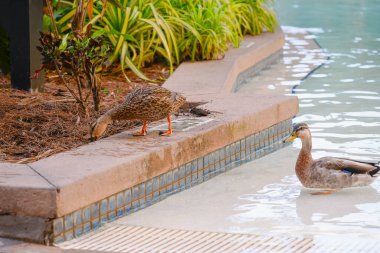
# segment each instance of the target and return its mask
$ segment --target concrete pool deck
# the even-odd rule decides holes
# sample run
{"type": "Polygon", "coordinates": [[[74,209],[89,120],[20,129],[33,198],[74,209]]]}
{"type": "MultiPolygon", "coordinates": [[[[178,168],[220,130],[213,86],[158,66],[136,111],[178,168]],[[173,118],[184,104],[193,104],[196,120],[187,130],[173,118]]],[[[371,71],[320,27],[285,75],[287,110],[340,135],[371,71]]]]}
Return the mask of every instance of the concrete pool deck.
{"type": "Polygon", "coordinates": [[[380,196],[372,187],[346,189],[329,196],[311,196],[312,191],[302,187],[294,174],[294,166],[299,149],[289,146],[280,150],[227,172],[212,180],[175,195],[155,205],[108,224],[95,233],[58,245],[63,249],[115,252],[378,252],[380,248],[380,235],[374,232],[369,221],[367,225],[355,224],[355,216],[360,215],[360,205],[364,203],[379,200],[380,196]],[[365,193],[366,199],[362,198],[365,193]]]}
{"type": "MultiPolygon", "coordinates": [[[[158,136],[157,131],[153,131],[145,138],[131,138],[128,131],[67,152],[60,153],[30,164],[14,164],[0,163],[0,236],[27,240],[40,243],[49,243],[69,240],[99,227],[107,222],[156,202],[176,192],[178,186],[182,190],[193,185],[195,180],[199,183],[227,169],[243,160],[261,156],[280,147],[277,142],[287,134],[291,126],[290,120],[298,111],[298,98],[276,95],[229,94],[240,77],[254,68],[262,68],[280,55],[284,41],[284,35],[280,29],[273,33],[267,33],[254,37],[247,37],[241,48],[228,51],[224,60],[201,63],[181,65],[163,86],[181,92],[191,101],[206,101],[204,108],[214,112],[206,123],[196,125],[185,131],[178,131],[168,138],[158,136]],[[180,167],[187,165],[197,168],[189,182],[186,176],[174,183],[172,177],[181,172],[180,167]],[[158,196],[148,191],[158,183],[160,188],[155,192],[158,196]],[[252,154],[249,146],[242,146],[246,144],[252,144],[252,154]]],[[[152,124],[152,128],[164,122],[152,124]]]]}
{"type": "Polygon", "coordinates": [[[301,187],[294,177],[294,167],[298,149],[290,146],[223,174],[210,181],[175,195],[157,204],[109,224],[96,232],[58,246],[62,248],[45,247],[6,240],[3,252],[8,253],[18,252],[22,253],[41,252],[57,253],[136,252],[254,252],[380,252],[379,236],[369,227],[364,230],[357,227],[349,227],[350,222],[342,219],[339,230],[333,230],[331,225],[340,217],[347,217],[351,214],[357,212],[364,193],[370,200],[379,197],[371,187],[344,190],[337,195],[323,196],[312,196],[310,191],[301,187]],[[331,205],[332,201],[339,201],[339,206],[331,205]]]}

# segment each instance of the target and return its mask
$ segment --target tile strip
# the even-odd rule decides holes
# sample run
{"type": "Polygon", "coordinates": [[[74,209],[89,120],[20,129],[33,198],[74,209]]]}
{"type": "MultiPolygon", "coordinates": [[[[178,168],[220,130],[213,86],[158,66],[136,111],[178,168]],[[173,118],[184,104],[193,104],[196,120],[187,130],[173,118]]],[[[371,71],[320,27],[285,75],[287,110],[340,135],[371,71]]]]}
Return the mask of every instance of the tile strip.
{"type": "Polygon", "coordinates": [[[144,208],[164,199],[171,195],[206,181],[220,174],[237,167],[244,163],[257,159],[277,150],[285,146],[283,140],[290,134],[292,127],[292,120],[288,119],[275,125],[230,144],[204,156],[182,165],[154,178],[124,190],[74,212],[53,220],[54,243],[61,243],[78,237],[99,228],[105,224],[119,218],[144,208]]]}

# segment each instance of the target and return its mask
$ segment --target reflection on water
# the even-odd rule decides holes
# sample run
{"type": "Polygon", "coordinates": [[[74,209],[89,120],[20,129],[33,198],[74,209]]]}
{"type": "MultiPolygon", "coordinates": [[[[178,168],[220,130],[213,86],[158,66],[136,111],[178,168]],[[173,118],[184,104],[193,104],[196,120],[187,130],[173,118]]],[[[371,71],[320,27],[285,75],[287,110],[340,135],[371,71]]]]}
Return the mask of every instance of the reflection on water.
{"type": "Polygon", "coordinates": [[[300,193],[300,184],[295,176],[287,176],[281,180],[281,183],[271,184],[267,185],[261,190],[251,194],[247,194],[239,196],[239,199],[248,204],[241,204],[233,209],[238,213],[228,218],[235,224],[248,223],[252,223],[252,227],[246,227],[242,228],[238,226],[232,228],[232,232],[264,232],[262,231],[258,231],[260,226],[257,226],[257,222],[266,224],[270,231],[263,231],[266,233],[271,232],[275,229],[278,232],[287,232],[280,228],[289,222],[295,226],[300,226],[302,225],[298,220],[297,214],[295,210],[296,208],[295,200],[300,193]]]}
{"type": "MultiPolygon", "coordinates": [[[[344,189],[334,194],[330,195],[314,196],[310,194],[316,190],[303,189],[295,175],[290,175],[283,178],[280,182],[267,185],[261,190],[255,193],[239,196],[240,200],[247,203],[239,205],[235,208],[236,214],[227,218],[237,226],[231,229],[231,232],[243,232],[247,233],[256,232],[268,234],[282,233],[323,235],[330,234],[341,234],[339,233],[361,235],[366,234],[373,229],[380,229],[380,181],[376,181],[372,187],[368,187],[344,189]],[[239,227],[238,224],[244,223],[252,223],[252,227],[239,227]]],[[[380,234],[374,233],[369,236],[380,239],[380,234]]]]}
{"type": "MultiPolygon", "coordinates": [[[[296,122],[308,122],[313,136],[313,157],[318,158],[326,155],[373,161],[380,161],[380,17],[380,4],[375,0],[356,1],[352,0],[340,1],[333,0],[326,4],[310,0],[277,0],[277,9],[286,34],[286,44],[284,48],[284,60],[249,80],[238,92],[285,94],[299,96],[300,112],[294,120],[296,122]],[[323,46],[324,50],[317,50],[310,47],[310,39],[315,39],[323,46]],[[312,69],[316,70],[301,81],[312,69]],[[314,68],[324,62],[321,68],[314,68]],[[327,61],[325,55],[329,56],[327,61]]],[[[262,229],[269,233],[280,232],[325,233],[355,233],[368,236],[377,236],[380,228],[380,178],[370,187],[347,189],[328,196],[311,196],[309,190],[301,187],[295,175],[288,175],[280,181],[266,186],[260,191],[238,197],[245,203],[235,208],[236,214],[228,218],[236,224],[252,223],[252,227],[246,232],[262,229]],[[257,224],[266,224],[261,227],[257,224]]],[[[300,148],[300,141],[296,141],[293,146],[300,148]]],[[[237,226],[231,230],[237,231],[243,229],[237,226]]]]}

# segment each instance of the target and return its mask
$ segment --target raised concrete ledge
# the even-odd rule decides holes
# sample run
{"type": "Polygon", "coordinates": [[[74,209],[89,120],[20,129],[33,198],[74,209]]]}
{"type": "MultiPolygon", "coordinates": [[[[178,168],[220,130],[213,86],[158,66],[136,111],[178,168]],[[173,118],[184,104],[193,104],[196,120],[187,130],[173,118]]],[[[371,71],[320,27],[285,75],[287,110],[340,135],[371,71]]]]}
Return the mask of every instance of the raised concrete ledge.
{"type": "Polygon", "coordinates": [[[159,136],[157,131],[149,133],[149,135],[142,138],[131,137],[131,131],[127,131],[71,151],[65,152],[30,164],[36,171],[51,182],[58,189],[57,196],[56,217],[60,217],[99,200],[145,181],[168,171],[185,163],[203,156],[217,149],[258,131],[290,118],[297,113],[297,100],[292,97],[259,95],[252,96],[235,94],[231,96],[223,95],[215,96],[206,108],[222,112],[215,116],[213,121],[184,132],[177,132],[169,138],[159,136]],[[261,101],[255,108],[251,108],[252,101],[261,101]]]}
{"type": "Polygon", "coordinates": [[[56,213],[56,188],[53,186],[33,170],[28,165],[20,164],[0,163],[0,216],[5,215],[33,216],[49,218],[54,218],[56,213]]]}
{"type": "MultiPolygon", "coordinates": [[[[18,235],[20,231],[13,234],[14,238],[29,239],[43,244],[42,237],[51,241],[53,234],[45,235],[51,231],[52,224],[51,219],[58,218],[159,175],[167,171],[213,151],[226,145],[292,117],[298,112],[298,101],[296,97],[279,96],[230,94],[239,75],[245,71],[278,53],[284,44],[284,35],[280,29],[273,33],[266,33],[260,36],[247,38],[240,48],[229,51],[223,60],[217,61],[181,64],[163,86],[183,93],[191,101],[208,101],[203,107],[214,112],[212,121],[184,132],[177,132],[171,137],[159,137],[156,131],[143,138],[130,137],[131,130],[70,151],[58,154],[27,165],[0,164],[0,211],[7,215],[0,222],[0,226],[11,220],[6,217],[12,215],[16,224],[22,224],[26,220],[35,222],[39,230],[37,238],[35,230],[32,234],[18,235]],[[23,216],[28,217],[21,221],[23,216]]],[[[12,237],[10,231],[0,231],[0,236],[12,237]]]]}
{"type": "Polygon", "coordinates": [[[50,220],[56,217],[56,204],[57,195],[56,188],[43,178],[28,165],[18,164],[0,163],[0,236],[25,240],[43,243],[52,231],[52,226],[50,220]]]}
{"type": "Polygon", "coordinates": [[[15,238],[26,241],[42,243],[47,245],[52,239],[52,231],[53,233],[52,222],[48,219],[41,218],[39,217],[21,216],[7,215],[2,215],[0,218],[0,237],[7,238],[15,238]]]}
{"type": "Polygon", "coordinates": [[[207,94],[228,93],[232,92],[236,81],[239,75],[276,53],[282,50],[285,40],[281,28],[279,28],[273,33],[264,33],[259,36],[246,36],[241,44],[240,48],[232,48],[227,52],[222,60],[198,62],[188,62],[182,63],[164,84],[166,88],[180,92],[187,95],[207,94]]]}

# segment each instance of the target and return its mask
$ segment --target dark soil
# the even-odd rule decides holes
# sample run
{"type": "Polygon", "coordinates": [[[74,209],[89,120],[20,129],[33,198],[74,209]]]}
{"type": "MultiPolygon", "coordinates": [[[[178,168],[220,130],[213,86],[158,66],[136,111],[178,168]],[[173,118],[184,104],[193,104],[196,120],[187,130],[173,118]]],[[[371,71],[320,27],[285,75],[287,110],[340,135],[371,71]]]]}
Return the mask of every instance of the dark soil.
{"type": "MultiPolygon", "coordinates": [[[[83,113],[78,105],[60,82],[58,76],[51,74],[47,74],[44,93],[32,93],[10,89],[8,77],[0,76],[0,161],[19,163],[25,163],[37,160],[59,152],[77,147],[90,142],[89,137],[90,124],[103,113],[114,106],[123,102],[126,94],[136,85],[145,85],[149,83],[136,77],[131,73],[127,73],[131,80],[130,84],[121,76],[101,76],[102,86],[102,97],[100,111],[96,113],[92,108],[88,117],[83,113]]],[[[158,80],[162,83],[169,75],[168,69],[161,65],[157,64],[143,70],[145,75],[153,80],[158,80]]],[[[116,122],[109,127],[104,137],[120,132],[140,124],[138,121],[116,122]]]]}

